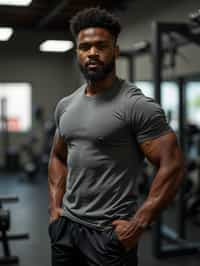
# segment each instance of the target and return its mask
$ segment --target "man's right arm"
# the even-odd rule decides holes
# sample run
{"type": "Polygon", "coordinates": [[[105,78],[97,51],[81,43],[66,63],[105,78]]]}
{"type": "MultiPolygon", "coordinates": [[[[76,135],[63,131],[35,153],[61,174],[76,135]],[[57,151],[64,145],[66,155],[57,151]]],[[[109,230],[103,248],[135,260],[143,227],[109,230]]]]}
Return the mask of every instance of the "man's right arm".
{"type": "Polygon", "coordinates": [[[56,130],[50,155],[50,158],[48,168],[48,179],[49,201],[49,207],[50,219],[50,223],[61,215],[62,211],[62,202],[66,187],[67,165],[67,146],[65,142],[64,141],[63,137],[61,137],[58,131],[59,130],[56,130]]]}

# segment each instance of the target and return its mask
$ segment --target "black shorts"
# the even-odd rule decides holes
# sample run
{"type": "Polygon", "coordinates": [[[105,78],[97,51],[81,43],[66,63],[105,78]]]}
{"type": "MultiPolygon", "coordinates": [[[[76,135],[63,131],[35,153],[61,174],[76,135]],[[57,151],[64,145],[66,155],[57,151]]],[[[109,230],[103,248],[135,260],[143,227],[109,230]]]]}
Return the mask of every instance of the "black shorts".
{"type": "Polygon", "coordinates": [[[49,233],[51,241],[52,266],[137,266],[137,248],[134,248],[128,251],[126,251],[124,247],[120,241],[119,241],[115,232],[113,229],[104,231],[95,230],[80,224],[72,221],[65,217],[61,217],[49,225],[49,233]]]}

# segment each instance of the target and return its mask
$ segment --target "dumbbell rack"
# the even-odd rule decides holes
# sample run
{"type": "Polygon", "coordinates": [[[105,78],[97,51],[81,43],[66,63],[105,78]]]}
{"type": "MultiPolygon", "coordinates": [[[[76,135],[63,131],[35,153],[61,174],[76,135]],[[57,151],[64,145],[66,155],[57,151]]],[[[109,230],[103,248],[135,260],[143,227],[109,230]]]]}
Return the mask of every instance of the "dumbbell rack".
{"type": "MultiPolygon", "coordinates": [[[[9,245],[9,241],[12,240],[16,240],[25,239],[29,238],[29,235],[27,233],[21,234],[16,234],[8,235],[7,232],[6,224],[5,223],[5,228],[0,228],[0,234],[1,232],[0,240],[2,243],[3,250],[4,256],[0,257],[0,265],[11,264],[18,264],[19,260],[18,256],[12,256],[11,253],[9,245]]],[[[8,197],[10,196],[0,196],[0,211],[3,216],[4,214],[5,219],[8,219],[9,221],[9,211],[4,209],[2,205],[3,202],[10,203],[19,201],[18,197],[14,196],[8,197]]],[[[1,216],[0,218],[1,220],[1,216]]]]}

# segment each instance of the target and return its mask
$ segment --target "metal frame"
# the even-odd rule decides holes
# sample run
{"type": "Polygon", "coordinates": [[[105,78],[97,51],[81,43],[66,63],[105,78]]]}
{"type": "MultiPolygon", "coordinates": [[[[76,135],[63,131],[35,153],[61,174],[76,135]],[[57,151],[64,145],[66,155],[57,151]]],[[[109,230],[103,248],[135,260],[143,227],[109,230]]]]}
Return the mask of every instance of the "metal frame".
{"type": "MultiPolygon", "coordinates": [[[[146,45],[141,45],[143,42],[135,44],[133,50],[122,51],[120,55],[127,58],[129,63],[129,69],[128,73],[130,81],[134,81],[134,67],[135,57],[144,54],[152,54],[153,72],[154,92],[157,102],[161,103],[161,93],[162,69],[165,67],[163,63],[165,54],[179,47],[184,46],[192,42],[200,46],[200,25],[189,23],[168,23],[154,22],[153,27],[153,40],[152,44],[146,43],[146,45]],[[163,40],[163,34],[170,36],[173,43],[167,42],[163,40]]],[[[164,224],[163,219],[163,213],[161,212],[152,227],[153,235],[153,255],[158,258],[161,258],[195,253],[200,251],[200,243],[193,243],[186,240],[186,214],[184,196],[184,191],[185,187],[183,181],[183,185],[178,196],[178,213],[177,232],[164,224]],[[162,243],[164,239],[174,244],[168,244],[162,243]]],[[[177,82],[179,86],[179,141],[184,153],[185,153],[185,112],[186,108],[185,99],[185,80],[182,78],[178,78],[177,82]]]]}
{"type": "MultiPolygon", "coordinates": [[[[171,256],[183,255],[188,254],[192,254],[200,251],[200,243],[193,243],[186,240],[186,215],[184,197],[184,183],[179,193],[178,206],[179,204],[178,223],[178,227],[176,232],[170,228],[163,224],[163,220],[162,213],[160,213],[157,220],[153,226],[153,253],[156,257],[161,258],[171,256]],[[168,245],[163,243],[163,237],[173,243],[172,245],[168,245]]],[[[194,42],[200,46],[200,33],[196,34],[194,30],[197,28],[196,25],[192,25],[188,23],[167,23],[155,22],[153,25],[153,38],[152,49],[153,71],[153,77],[155,93],[155,97],[157,102],[161,103],[161,90],[160,88],[162,80],[163,59],[164,53],[166,49],[164,46],[163,37],[164,34],[169,34],[173,33],[185,38],[187,41],[177,43],[177,47],[187,44],[189,42],[194,42]]],[[[178,79],[179,87],[179,94],[180,98],[179,107],[179,120],[180,144],[182,147],[184,153],[185,150],[185,138],[184,129],[185,123],[184,119],[185,109],[185,94],[184,79],[178,79]]]]}
{"type": "Polygon", "coordinates": [[[122,57],[126,59],[128,63],[128,76],[130,81],[133,82],[134,82],[135,78],[134,71],[135,73],[135,57],[143,54],[151,52],[150,51],[150,43],[146,41],[142,41],[134,44],[132,49],[130,50],[121,50],[120,53],[120,57],[122,57]]]}
{"type": "Polygon", "coordinates": [[[135,66],[135,62],[134,57],[133,58],[131,51],[130,53],[128,52],[123,52],[123,50],[120,54],[120,57],[125,58],[127,60],[128,64],[128,76],[130,81],[133,82],[135,78],[134,75],[135,66]]]}

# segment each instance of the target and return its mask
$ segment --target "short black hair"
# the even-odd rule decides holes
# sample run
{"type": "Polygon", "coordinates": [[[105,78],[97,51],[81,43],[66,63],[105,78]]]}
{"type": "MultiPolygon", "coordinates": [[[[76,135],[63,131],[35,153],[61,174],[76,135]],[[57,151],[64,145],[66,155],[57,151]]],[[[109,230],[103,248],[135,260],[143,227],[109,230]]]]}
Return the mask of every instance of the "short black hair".
{"type": "Polygon", "coordinates": [[[93,7],[91,8],[87,8],[81,11],[79,11],[75,16],[74,15],[70,21],[70,28],[72,35],[76,38],[80,31],[87,28],[93,27],[97,27],[104,28],[110,32],[114,37],[116,41],[121,30],[121,26],[118,19],[112,14],[107,11],[107,10],[99,8],[100,7],[93,7]]]}

